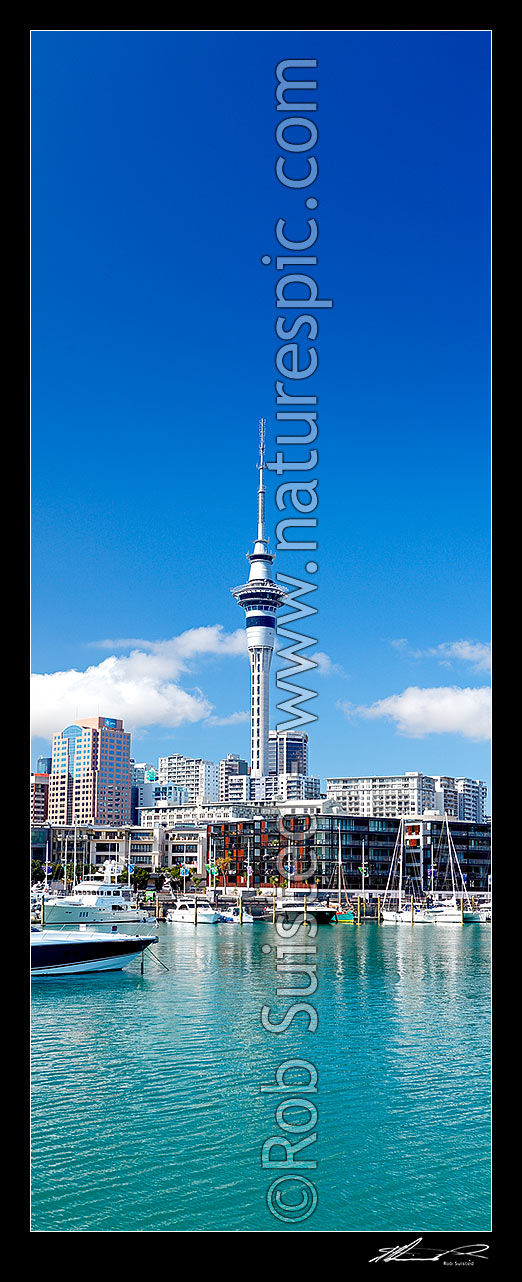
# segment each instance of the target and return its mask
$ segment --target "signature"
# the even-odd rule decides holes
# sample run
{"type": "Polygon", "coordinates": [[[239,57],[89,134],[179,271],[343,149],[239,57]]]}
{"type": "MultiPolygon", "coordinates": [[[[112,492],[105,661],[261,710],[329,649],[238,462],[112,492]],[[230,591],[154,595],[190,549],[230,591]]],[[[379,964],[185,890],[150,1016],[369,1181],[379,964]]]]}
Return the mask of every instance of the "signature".
{"type": "Polygon", "coordinates": [[[471,1243],[446,1250],[433,1252],[430,1248],[419,1246],[423,1239],[419,1237],[410,1243],[389,1248],[380,1248],[378,1256],[372,1257],[369,1262],[389,1261],[405,1261],[418,1260],[433,1262],[448,1256],[453,1256],[475,1258],[483,1258],[488,1250],[488,1245],[483,1243],[471,1243]]]}

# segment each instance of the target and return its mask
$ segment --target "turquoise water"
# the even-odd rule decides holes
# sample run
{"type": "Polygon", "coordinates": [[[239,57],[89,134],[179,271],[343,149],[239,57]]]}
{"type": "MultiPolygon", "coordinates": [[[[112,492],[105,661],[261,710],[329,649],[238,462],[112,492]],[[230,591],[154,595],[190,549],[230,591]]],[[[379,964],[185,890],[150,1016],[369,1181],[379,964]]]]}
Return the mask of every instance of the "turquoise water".
{"type": "MultiPolygon", "coordinates": [[[[321,926],[304,960],[315,962],[318,988],[307,1000],[318,1017],[317,1031],[309,1031],[311,1013],[296,1014],[284,1033],[262,1027],[260,1009],[268,1007],[272,1024],[303,998],[276,996],[276,986],[308,986],[308,975],[283,978],[275,972],[274,946],[282,943],[272,924],[200,926],[158,924],[159,941],[152,949],[168,968],[167,972],[147,953],[142,976],[139,961],[120,973],[38,981],[32,987],[32,1231],[62,1231],[489,1231],[490,1223],[490,928],[486,926],[321,926]],[[261,1149],[274,1135],[296,1142],[317,1135],[297,1156],[317,1164],[297,1171],[309,1184],[288,1183],[289,1167],[262,1167],[261,1149]],[[262,1093],[259,1086],[274,1081],[277,1067],[292,1057],[307,1061],[318,1074],[316,1092],[262,1093]],[[286,1174],[282,1221],[267,1207],[267,1190],[286,1174]],[[279,1113],[283,1125],[309,1127],[300,1132],[281,1129],[274,1114],[285,1098],[308,1098],[311,1106],[279,1113]]],[[[310,1082],[312,1069],[285,1078],[310,1082]]],[[[273,1146],[269,1155],[282,1162],[284,1150],[273,1146]]]]}

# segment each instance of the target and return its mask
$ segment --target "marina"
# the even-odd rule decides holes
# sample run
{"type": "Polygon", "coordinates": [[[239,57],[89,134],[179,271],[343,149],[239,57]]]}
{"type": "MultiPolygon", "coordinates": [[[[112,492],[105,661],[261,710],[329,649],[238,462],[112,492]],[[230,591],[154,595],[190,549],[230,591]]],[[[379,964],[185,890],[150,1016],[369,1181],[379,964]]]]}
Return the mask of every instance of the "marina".
{"type": "Polygon", "coordinates": [[[402,1229],[487,1231],[490,1224],[489,1113],[490,958],[491,932],[484,925],[440,926],[431,930],[386,929],[369,918],[360,929],[320,928],[315,935],[318,988],[313,1000],[318,1014],[318,1030],[311,1036],[304,1016],[297,1017],[282,1038],[264,1030],[259,1013],[268,1003],[274,1020],[281,1017],[290,1000],[276,997],[275,949],[279,935],[270,921],[239,931],[224,924],[191,930],[157,922],[158,942],[140,958],[116,973],[51,979],[33,985],[32,1082],[32,1231],[285,1231],[266,1207],[267,1174],[258,1160],[264,1140],[274,1132],[274,1105],[259,1089],[281,1061],[295,1055],[311,1060],[318,1072],[317,1210],[299,1231],[402,1229]]]}
{"type": "Polygon", "coordinates": [[[417,1260],[474,1266],[492,1229],[492,880],[490,564],[492,35],[487,29],[292,29],[32,29],[28,30],[31,259],[30,407],[32,446],[29,1041],[31,1233],[345,1232],[351,1266],[360,1234],[364,1263],[417,1260]]]}

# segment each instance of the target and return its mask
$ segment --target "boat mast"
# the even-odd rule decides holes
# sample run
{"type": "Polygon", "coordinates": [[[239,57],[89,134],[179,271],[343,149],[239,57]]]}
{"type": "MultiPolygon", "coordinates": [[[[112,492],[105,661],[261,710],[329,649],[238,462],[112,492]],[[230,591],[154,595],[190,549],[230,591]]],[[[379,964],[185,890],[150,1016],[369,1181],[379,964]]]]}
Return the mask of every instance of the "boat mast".
{"type": "Polygon", "coordinates": [[[339,817],[338,840],[338,898],[339,908],[341,908],[341,820],[339,817]]]}
{"type": "Polygon", "coordinates": [[[456,902],[456,890],[454,874],[454,864],[452,846],[449,828],[448,816],[445,812],[446,827],[448,842],[448,856],[450,864],[453,900],[456,902]]]}
{"type": "Polygon", "coordinates": [[[455,863],[457,867],[461,882],[462,890],[464,896],[466,900],[467,907],[471,910],[471,902],[464,879],[453,840],[450,835],[449,829],[449,825],[447,825],[448,833],[448,842],[451,852],[452,878],[453,880],[453,863],[455,863]]]}
{"type": "Polygon", "coordinates": [[[387,898],[391,897],[392,893],[390,889],[390,885],[394,874],[397,860],[397,853],[401,831],[401,826],[399,826],[391,862],[390,865],[387,882],[383,898],[383,909],[387,902],[387,898]]]}
{"type": "Polygon", "coordinates": [[[77,853],[77,822],[75,819],[74,826],[74,844],[73,867],[73,892],[74,892],[76,884],[77,853]]]}
{"type": "Polygon", "coordinates": [[[400,836],[399,867],[399,887],[398,910],[400,914],[402,905],[402,891],[403,869],[403,827],[404,821],[401,816],[399,832],[400,836]]]}

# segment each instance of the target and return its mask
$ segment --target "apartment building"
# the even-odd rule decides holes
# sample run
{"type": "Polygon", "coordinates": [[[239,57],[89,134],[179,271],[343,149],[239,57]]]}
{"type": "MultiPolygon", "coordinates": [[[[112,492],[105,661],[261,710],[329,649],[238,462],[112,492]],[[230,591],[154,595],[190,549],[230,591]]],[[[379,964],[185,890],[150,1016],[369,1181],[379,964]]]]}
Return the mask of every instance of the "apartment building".
{"type": "Polygon", "coordinates": [[[219,766],[215,763],[207,760],[190,758],[178,753],[158,758],[158,784],[172,783],[186,789],[190,804],[199,801],[217,801],[219,797],[219,766]]]}
{"type": "Polygon", "coordinates": [[[326,778],[327,798],[339,802],[348,814],[366,816],[403,816],[422,813],[426,809],[435,809],[435,787],[433,778],[420,772],[407,772],[403,775],[326,778]]]}
{"type": "Polygon", "coordinates": [[[487,785],[480,781],[446,776],[429,776],[419,772],[407,772],[401,775],[326,778],[327,797],[340,803],[349,815],[396,816],[418,815],[427,810],[434,810],[452,817],[473,820],[479,823],[486,822],[485,808],[487,793],[487,785]]]}
{"type": "Polygon", "coordinates": [[[226,757],[219,762],[219,801],[229,801],[229,781],[238,777],[244,777],[250,775],[250,770],[247,762],[240,758],[238,754],[229,753],[226,757]]]}

